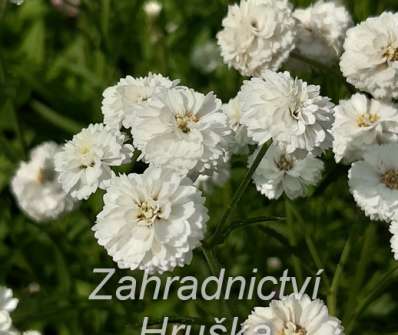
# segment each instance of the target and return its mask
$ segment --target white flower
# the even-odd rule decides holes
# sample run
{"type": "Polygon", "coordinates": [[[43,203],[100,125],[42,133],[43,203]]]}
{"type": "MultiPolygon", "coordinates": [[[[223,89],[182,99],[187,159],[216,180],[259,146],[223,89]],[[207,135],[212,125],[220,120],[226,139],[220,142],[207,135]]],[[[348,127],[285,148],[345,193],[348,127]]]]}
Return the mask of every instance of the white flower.
{"type": "Polygon", "coordinates": [[[249,81],[245,81],[239,93],[242,114],[241,123],[248,127],[248,135],[259,144],[263,144],[272,138],[276,142],[286,147],[287,152],[291,153],[297,150],[311,152],[316,154],[330,147],[332,143],[332,138],[329,132],[333,121],[333,115],[331,111],[333,105],[328,98],[320,96],[320,87],[308,84],[300,79],[293,79],[288,72],[280,73],[265,71],[261,78],[253,78],[249,81]]]}
{"type": "Polygon", "coordinates": [[[132,146],[124,143],[125,137],[119,132],[108,128],[101,124],[91,124],[89,127],[84,129],[65,144],[62,151],[55,155],[55,166],[56,170],[59,174],[59,181],[66,193],[70,193],[72,197],[79,199],[86,199],[99,188],[104,188],[108,180],[112,177],[113,173],[110,166],[119,166],[127,162],[132,153],[132,146]]]}
{"type": "Polygon", "coordinates": [[[12,327],[12,321],[9,313],[15,310],[18,304],[18,299],[14,298],[12,290],[2,286],[0,286],[0,334],[9,335],[14,334],[14,331],[12,327]]]}
{"type": "Polygon", "coordinates": [[[290,51],[294,49],[295,29],[295,24],[292,14],[290,5],[287,0],[242,0],[239,5],[236,4],[229,7],[227,16],[222,23],[224,29],[217,34],[218,43],[225,63],[233,67],[243,75],[250,76],[260,74],[263,70],[268,69],[277,70],[286,59],[288,58],[290,51]]]}
{"type": "Polygon", "coordinates": [[[344,335],[344,330],[342,324],[337,318],[330,316],[326,305],[320,299],[312,300],[307,294],[300,296],[293,294],[280,300],[273,300],[268,307],[255,307],[253,311],[244,324],[245,334],[250,335],[260,334],[285,335],[344,335]]]}
{"type": "Polygon", "coordinates": [[[160,87],[167,88],[173,87],[177,84],[177,80],[173,82],[159,74],[154,74],[150,73],[148,76],[136,78],[129,76],[120,79],[116,85],[106,88],[103,94],[102,108],[101,109],[104,116],[104,124],[116,130],[120,129],[122,125],[126,128],[130,128],[138,106],[145,105],[157,91],[160,87]]]}
{"type": "Polygon", "coordinates": [[[341,58],[340,67],[347,81],[359,89],[370,93],[376,98],[385,99],[398,98],[398,14],[394,14],[389,12],[386,12],[381,15],[373,18],[369,18],[355,27],[348,30],[346,39],[344,45],[344,52],[341,58]]]}
{"type": "Polygon", "coordinates": [[[146,14],[150,17],[157,17],[160,13],[162,9],[162,6],[158,1],[150,0],[144,4],[144,10],[146,14]]]}
{"type": "Polygon", "coordinates": [[[221,109],[221,102],[211,93],[204,95],[186,87],[164,90],[149,101],[144,111],[138,112],[134,124],[134,143],[142,152],[146,161],[157,166],[166,166],[183,173],[192,172],[202,172],[213,168],[218,164],[219,160],[227,155],[229,130],[227,126],[227,118],[221,109]]]}
{"type": "Polygon", "coordinates": [[[328,63],[337,60],[341,53],[347,30],[352,26],[353,22],[351,16],[345,7],[337,2],[333,1],[327,1],[319,0],[314,4],[305,9],[296,9],[292,15],[299,21],[298,28],[296,45],[300,54],[324,63],[328,63]]]}
{"type": "Polygon", "coordinates": [[[368,145],[392,142],[397,142],[398,138],[398,107],[390,103],[372,99],[368,99],[365,95],[359,94],[355,94],[348,100],[341,101],[339,105],[335,107],[335,120],[332,131],[334,137],[333,144],[333,149],[336,161],[339,162],[343,159],[344,161],[349,163],[362,158],[364,151],[368,145]]]}
{"type": "Polygon", "coordinates": [[[230,145],[231,147],[231,152],[234,154],[244,154],[248,152],[248,145],[254,143],[248,136],[247,132],[247,128],[241,124],[241,108],[240,103],[238,97],[236,97],[230,100],[228,103],[223,105],[223,111],[228,115],[229,125],[233,134],[232,140],[230,145]]]}
{"type": "MultiPolygon", "coordinates": [[[[270,199],[278,199],[284,192],[291,199],[305,196],[308,186],[315,185],[320,181],[324,165],[322,161],[310,155],[305,156],[288,154],[277,145],[272,144],[268,149],[264,157],[253,175],[253,180],[258,191],[270,199]]],[[[249,163],[252,163],[258,151],[249,158],[249,163]]]]}
{"type": "Polygon", "coordinates": [[[97,223],[93,229],[100,245],[104,246],[109,254],[120,268],[125,268],[146,270],[151,273],[161,273],[165,271],[173,270],[176,266],[182,266],[190,262],[192,257],[192,250],[199,245],[204,236],[205,226],[208,219],[207,213],[201,193],[193,184],[191,180],[168,169],[149,167],[142,175],[134,174],[118,176],[112,179],[104,197],[104,209],[97,217],[97,223]]]}
{"type": "Polygon", "coordinates": [[[354,162],[349,172],[349,181],[350,189],[358,206],[365,212],[365,214],[373,220],[378,220],[391,221],[394,217],[394,213],[398,208],[398,144],[386,144],[382,145],[372,145],[365,151],[362,161],[354,162]]]}
{"type": "Polygon", "coordinates": [[[21,334],[23,335],[41,335],[41,333],[37,331],[29,330],[31,331],[26,331],[21,334]]]}
{"type": "Polygon", "coordinates": [[[390,225],[390,231],[392,235],[391,241],[391,248],[394,255],[394,259],[397,260],[398,260],[398,221],[396,220],[394,220],[390,225]]]}
{"type": "Polygon", "coordinates": [[[57,175],[54,165],[54,155],[60,151],[60,146],[53,142],[45,142],[32,150],[29,161],[21,163],[11,183],[11,188],[13,193],[17,200],[19,206],[29,217],[38,222],[42,222],[55,219],[72,210],[75,203],[73,199],[67,195],[57,180],[57,175]]]}

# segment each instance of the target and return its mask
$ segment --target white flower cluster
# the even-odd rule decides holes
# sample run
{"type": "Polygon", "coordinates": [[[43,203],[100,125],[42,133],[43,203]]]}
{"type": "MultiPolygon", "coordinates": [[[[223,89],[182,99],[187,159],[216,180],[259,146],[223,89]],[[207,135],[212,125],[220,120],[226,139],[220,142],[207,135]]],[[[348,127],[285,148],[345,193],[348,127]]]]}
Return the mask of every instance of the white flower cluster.
{"type": "Polygon", "coordinates": [[[323,63],[330,63],[337,60],[341,53],[347,30],[351,27],[353,22],[349,13],[345,7],[333,1],[319,1],[305,9],[300,8],[293,11],[288,0],[241,0],[240,5],[236,4],[229,7],[228,13],[222,23],[223,29],[217,35],[218,42],[225,63],[233,67],[245,76],[259,76],[266,70],[277,71],[295,48],[300,54],[323,63]]]}
{"type": "Polygon", "coordinates": [[[12,321],[10,313],[15,310],[19,302],[17,298],[13,297],[13,293],[11,289],[1,286],[0,287],[0,335],[40,335],[40,333],[36,331],[32,331],[32,330],[24,332],[20,332],[13,327],[12,321]]]}
{"type": "Polygon", "coordinates": [[[241,124],[246,127],[249,136],[258,146],[272,140],[274,144],[271,145],[253,176],[254,181],[258,190],[270,199],[278,199],[284,191],[288,197],[292,199],[306,195],[308,186],[316,184],[320,179],[323,168],[323,162],[315,157],[332,146],[332,137],[330,132],[333,120],[332,105],[329,99],[320,95],[320,87],[308,84],[300,79],[292,78],[288,72],[280,73],[267,70],[260,77],[245,81],[238,95],[241,111],[241,124]]]}

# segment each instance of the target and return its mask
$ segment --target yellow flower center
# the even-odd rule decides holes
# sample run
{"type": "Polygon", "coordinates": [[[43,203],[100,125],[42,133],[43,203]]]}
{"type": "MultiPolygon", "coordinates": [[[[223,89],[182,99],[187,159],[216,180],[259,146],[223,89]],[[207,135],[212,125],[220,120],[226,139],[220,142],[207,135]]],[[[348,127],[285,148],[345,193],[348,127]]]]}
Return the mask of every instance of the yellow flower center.
{"type": "Polygon", "coordinates": [[[288,171],[292,169],[294,165],[293,160],[289,158],[285,155],[282,155],[279,160],[279,161],[276,162],[277,167],[282,171],[288,171]]]}
{"type": "Polygon", "coordinates": [[[139,204],[138,205],[138,211],[137,218],[140,224],[147,226],[151,226],[160,216],[162,212],[161,208],[157,205],[148,201],[144,201],[139,204]]]}
{"type": "Polygon", "coordinates": [[[199,121],[198,117],[194,114],[190,112],[186,113],[177,114],[175,117],[177,124],[178,128],[180,128],[183,133],[189,133],[191,129],[190,130],[190,125],[191,123],[195,123],[199,121]]]}
{"type": "Polygon", "coordinates": [[[288,322],[284,327],[277,335],[306,335],[307,333],[307,331],[302,327],[291,322],[288,322]]]}
{"type": "Polygon", "coordinates": [[[383,56],[385,57],[387,61],[392,62],[398,61],[398,48],[392,47],[394,46],[389,46],[386,50],[383,56]]]}
{"type": "Polygon", "coordinates": [[[381,177],[383,183],[389,188],[393,190],[398,190],[398,170],[388,170],[383,174],[382,179],[381,177]]]}
{"type": "Polygon", "coordinates": [[[370,113],[365,113],[358,116],[356,121],[357,121],[358,128],[359,127],[363,128],[372,126],[375,123],[380,119],[380,116],[378,114],[370,113]]]}

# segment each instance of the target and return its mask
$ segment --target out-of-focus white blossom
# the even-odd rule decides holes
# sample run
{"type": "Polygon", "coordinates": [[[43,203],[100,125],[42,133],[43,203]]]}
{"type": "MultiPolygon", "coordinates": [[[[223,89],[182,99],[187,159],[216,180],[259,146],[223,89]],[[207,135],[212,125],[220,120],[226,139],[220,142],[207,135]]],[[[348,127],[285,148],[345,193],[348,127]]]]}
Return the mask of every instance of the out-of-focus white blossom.
{"type": "Polygon", "coordinates": [[[294,11],[293,16],[298,22],[297,27],[298,27],[296,44],[298,52],[303,55],[312,59],[325,63],[333,62],[340,56],[345,38],[347,29],[352,26],[353,22],[350,14],[344,6],[335,1],[326,1],[320,0],[304,9],[299,8],[294,11]]]}
{"type": "Polygon", "coordinates": [[[74,208],[75,202],[63,189],[61,185],[57,180],[57,175],[54,165],[54,157],[62,148],[53,142],[45,142],[32,150],[29,161],[21,163],[11,183],[11,188],[20,208],[31,218],[38,222],[43,222],[53,220],[70,211],[74,208]]]}
{"type": "Polygon", "coordinates": [[[192,53],[191,58],[191,63],[201,72],[208,74],[216,70],[218,66],[222,65],[222,61],[219,49],[216,43],[212,41],[207,41],[206,43],[200,44],[195,47],[192,53]]]}
{"type": "Polygon", "coordinates": [[[162,9],[162,4],[155,0],[150,0],[144,3],[144,10],[147,15],[152,18],[155,17],[157,17],[160,13],[162,9]]]}
{"type": "Polygon", "coordinates": [[[12,326],[12,320],[10,316],[10,313],[15,310],[18,304],[18,299],[14,298],[12,290],[2,286],[0,286],[0,335],[12,335],[17,334],[12,326]]]}

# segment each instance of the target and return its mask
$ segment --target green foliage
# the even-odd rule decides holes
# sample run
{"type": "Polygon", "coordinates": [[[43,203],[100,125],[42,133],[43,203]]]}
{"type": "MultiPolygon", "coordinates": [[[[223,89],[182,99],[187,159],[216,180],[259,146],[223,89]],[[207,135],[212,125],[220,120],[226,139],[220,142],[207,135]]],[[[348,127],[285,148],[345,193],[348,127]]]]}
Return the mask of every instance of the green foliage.
{"type": "MultiPolygon", "coordinates": [[[[194,49],[215,37],[227,9],[228,0],[162,0],[163,9],[158,18],[149,18],[143,11],[143,0],[84,0],[77,18],[68,17],[57,11],[46,0],[26,0],[22,6],[15,6],[2,0],[0,18],[0,271],[0,283],[13,288],[21,302],[13,317],[18,329],[40,329],[45,334],[75,335],[84,334],[138,334],[143,316],[159,318],[165,315],[186,316],[210,319],[228,314],[228,309],[219,302],[192,301],[185,303],[178,300],[173,293],[168,301],[152,301],[149,296],[144,301],[110,302],[93,302],[86,299],[101,277],[92,273],[92,269],[115,266],[104,250],[97,244],[90,229],[102,205],[102,194],[97,194],[73,213],[48,225],[34,224],[19,211],[7,185],[19,162],[24,159],[29,149],[45,140],[63,142],[89,123],[101,121],[100,107],[102,91],[127,74],[138,76],[153,72],[159,72],[203,92],[213,91],[225,101],[236,94],[243,79],[233,70],[221,65],[212,73],[205,73],[190,60],[194,49]]],[[[292,274],[299,269],[303,276],[313,276],[322,264],[327,279],[322,281],[320,297],[326,301],[335,295],[336,313],[348,326],[355,316],[352,333],[365,335],[398,333],[398,306],[397,277],[392,275],[385,281],[380,281],[395,265],[390,251],[388,227],[383,224],[369,222],[355,205],[347,187],[347,169],[334,164],[332,157],[326,156],[330,175],[312,197],[294,202],[267,201],[250,185],[233,216],[234,221],[264,216],[288,217],[296,238],[291,239],[288,222],[283,221],[252,224],[230,233],[225,241],[214,250],[221,265],[227,268],[230,275],[252,275],[252,268],[259,268],[258,276],[281,275],[282,269],[288,268],[292,274]],[[351,235],[349,253],[337,279],[335,275],[343,248],[351,235]],[[266,261],[277,256],[282,262],[282,268],[274,268],[266,261]],[[326,281],[335,283],[336,292],[328,291],[326,281]],[[290,243],[281,243],[280,235],[290,243]]],[[[234,157],[232,180],[209,196],[207,204],[211,214],[210,231],[217,225],[246,171],[246,157],[234,157]]],[[[339,72],[315,68],[298,74],[308,81],[322,85],[323,93],[331,97],[334,102],[350,94],[339,72]]],[[[347,0],[346,4],[357,22],[386,10],[398,10],[397,0],[347,0]]],[[[210,273],[202,254],[198,249],[191,265],[177,271],[176,275],[193,275],[203,278],[210,273]]],[[[235,315],[245,318],[259,301],[231,301],[225,302],[232,307],[235,315]]],[[[140,279],[140,272],[118,271],[117,279],[128,273],[140,279]]],[[[117,284],[116,279],[104,289],[114,293],[117,284]]],[[[308,5],[310,0],[296,0],[295,5],[308,5]]]]}

